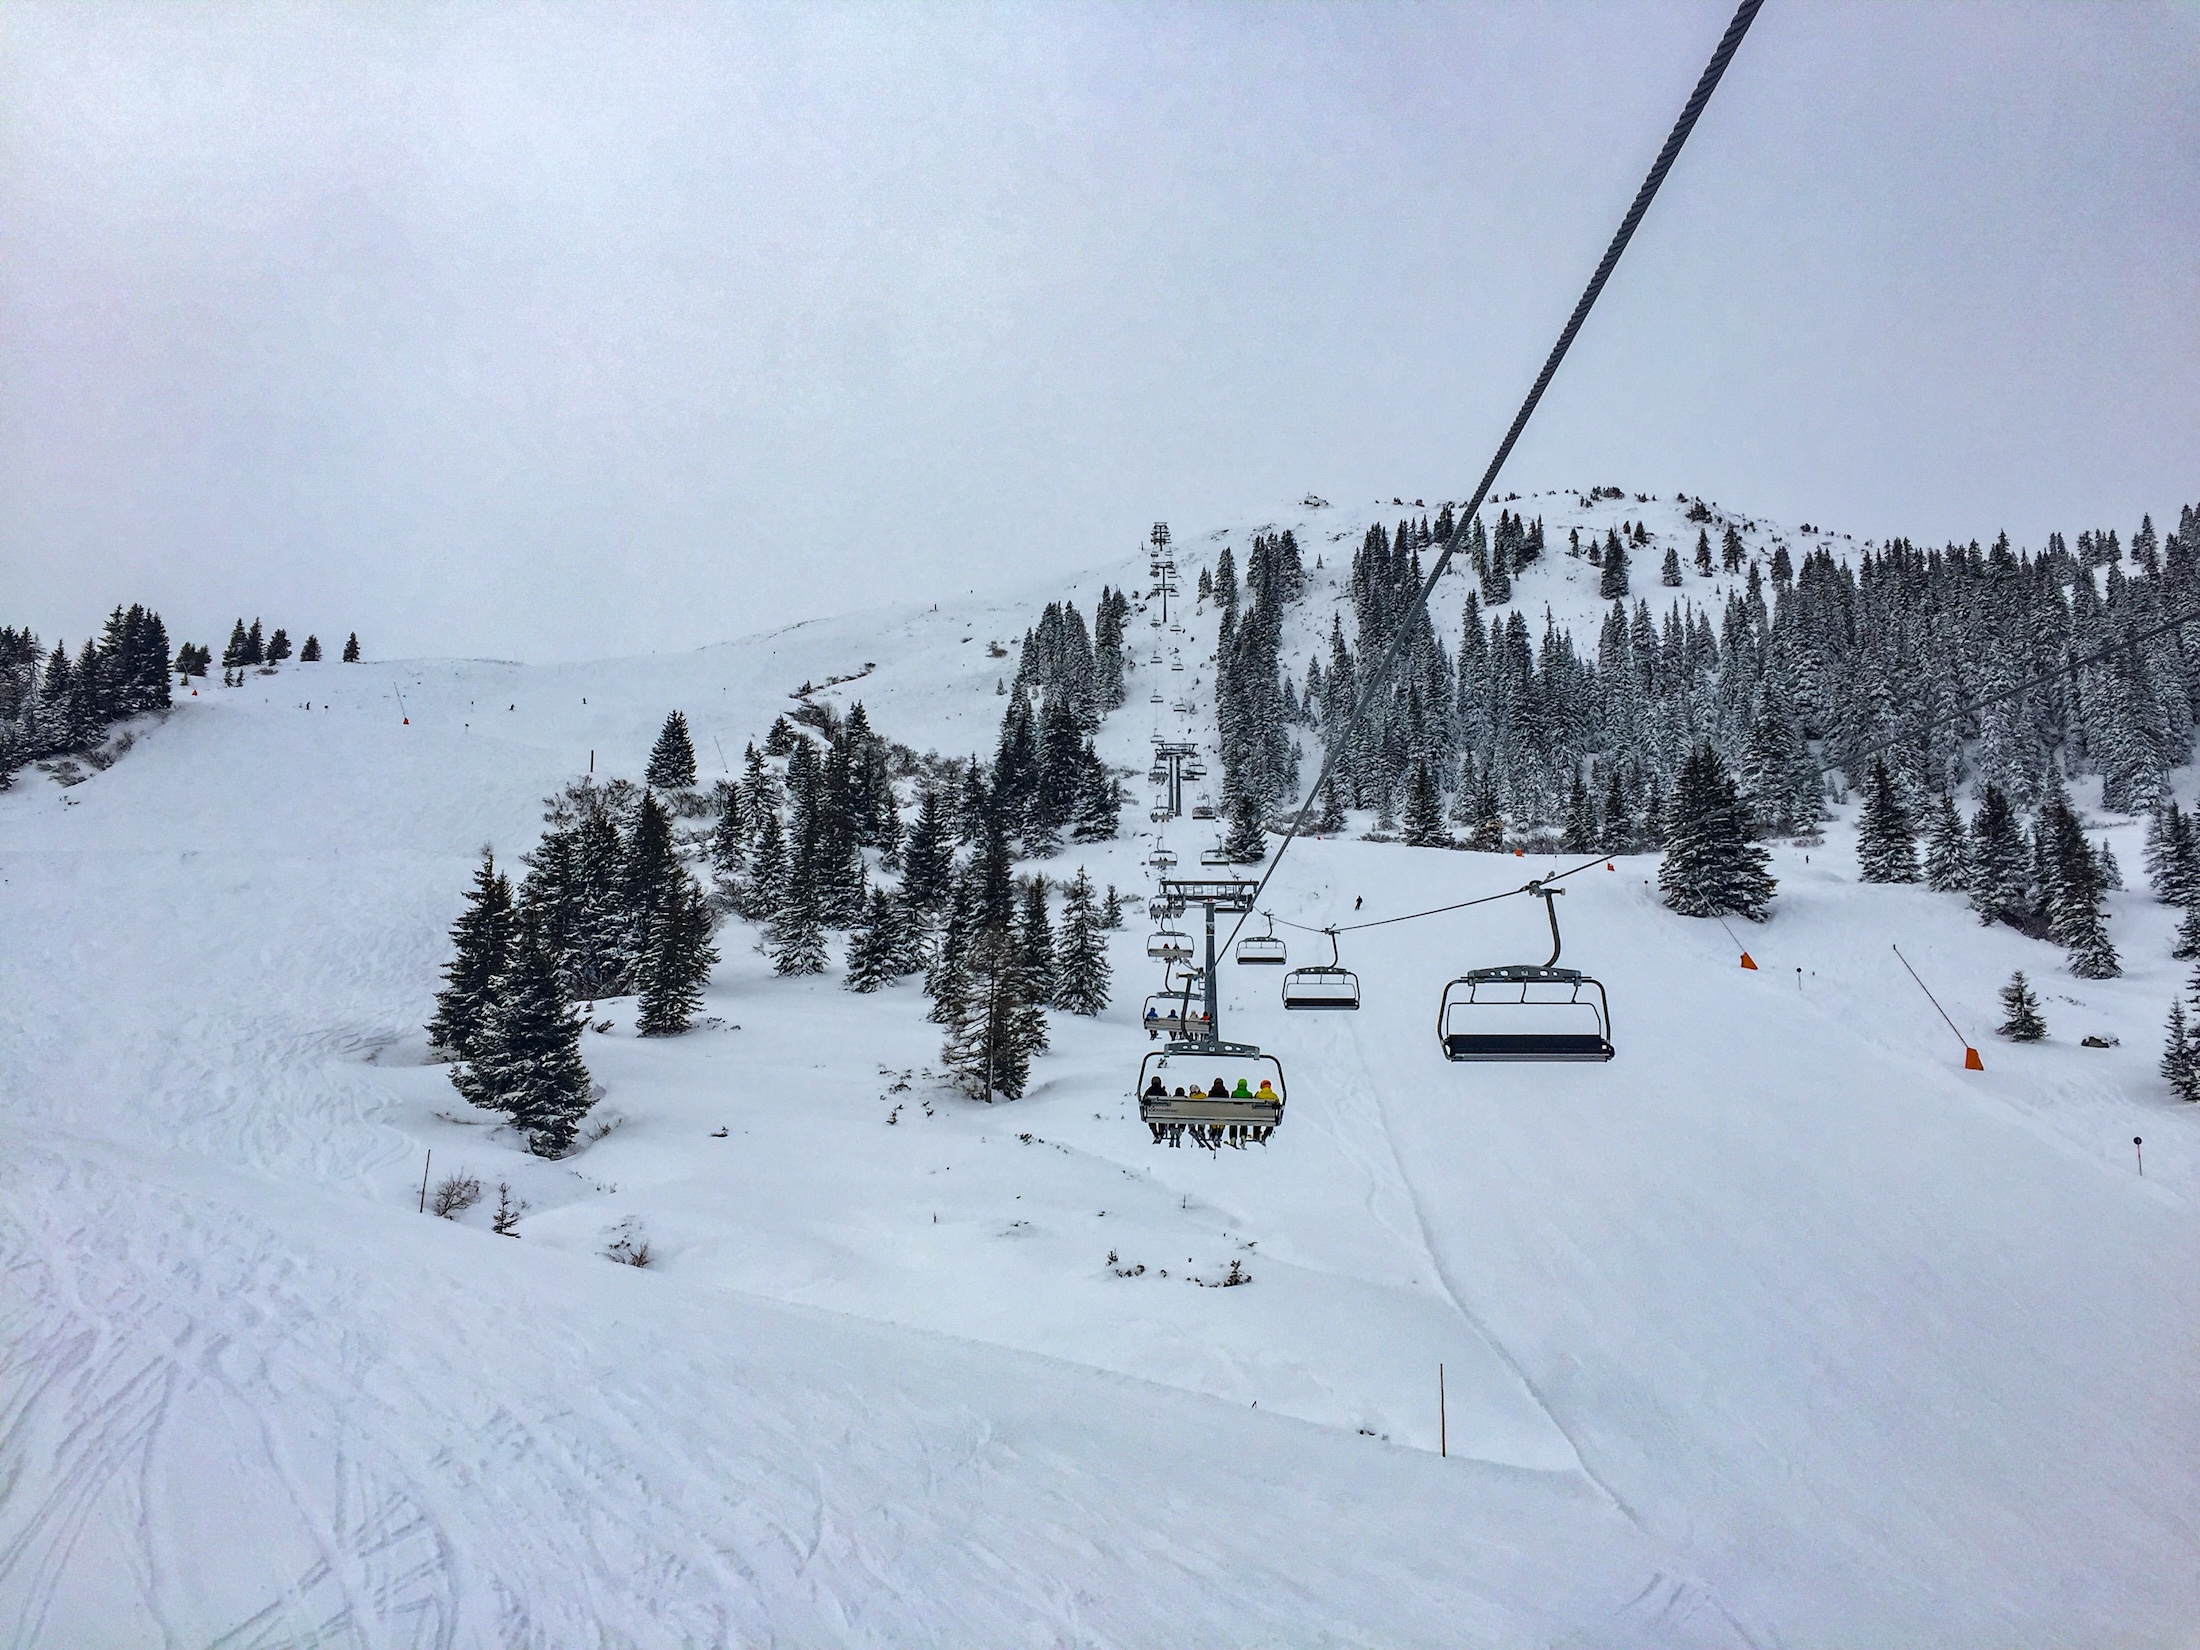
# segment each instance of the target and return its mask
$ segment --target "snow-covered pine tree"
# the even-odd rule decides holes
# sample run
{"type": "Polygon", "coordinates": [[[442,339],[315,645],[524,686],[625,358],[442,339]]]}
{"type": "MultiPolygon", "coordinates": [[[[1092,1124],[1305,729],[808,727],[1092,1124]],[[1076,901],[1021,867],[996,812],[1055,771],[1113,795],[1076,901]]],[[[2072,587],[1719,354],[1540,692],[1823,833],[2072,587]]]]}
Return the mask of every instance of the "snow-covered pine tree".
{"type": "Polygon", "coordinates": [[[1595,846],[1597,851],[1612,854],[1633,851],[1632,810],[1627,800],[1619,763],[1611,764],[1600,820],[1600,834],[1595,846]]]}
{"type": "Polygon", "coordinates": [[[608,810],[597,806],[584,814],[575,829],[573,861],[574,894],[577,910],[568,934],[564,960],[564,982],[570,994],[581,1001],[619,995],[628,989],[630,922],[623,903],[621,876],[625,858],[617,827],[608,810]]]}
{"type": "Polygon", "coordinates": [[[1072,830],[1074,841],[1088,843],[1114,839],[1119,828],[1120,796],[1117,782],[1088,739],[1084,744],[1072,830]]]}
{"type": "Polygon", "coordinates": [[[292,644],[285,628],[279,626],[274,628],[267,642],[267,663],[277,664],[287,660],[292,656],[292,644]]]}
{"type": "Polygon", "coordinates": [[[2171,954],[2174,959],[2188,961],[2200,957],[2200,903],[2184,908],[2171,954]]]}
{"type": "Polygon", "coordinates": [[[1599,593],[1601,598],[1606,600],[1623,599],[1629,594],[1629,555],[1620,536],[1616,531],[1608,530],[1602,551],[1599,593]]]}
{"type": "Polygon", "coordinates": [[[825,972],[828,958],[822,904],[813,857],[799,845],[791,856],[780,896],[766,929],[766,947],[777,973],[784,976],[805,976],[825,972]]]}
{"type": "Polygon", "coordinates": [[[348,635],[341,657],[341,662],[348,663],[361,662],[361,652],[358,638],[355,631],[348,635]]]}
{"type": "Polygon", "coordinates": [[[658,903],[648,954],[641,966],[637,1028],[641,1035],[668,1035],[686,1031],[703,1002],[703,989],[719,956],[711,941],[712,921],[710,906],[700,886],[684,871],[676,871],[672,883],[658,903]]]}
{"type": "Polygon", "coordinates": [[[316,634],[309,634],[299,652],[300,663],[317,663],[323,660],[322,648],[316,634]]]}
{"type": "Polygon", "coordinates": [[[1221,846],[1230,863],[1244,865],[1258,864],[1265,858],[1266,845],[1258,801],[1248,795],[1241,795],[1231,808],[1231,825],[1221,846]]]}
{"type": "Polygon", "coordinates": [[[463,1090],[475,1104],[504,1112],[528,1137],[529,1150],[554,1159],[571,1149],[580,1121],[593,1104],[591,1079],[579,1052],[580,1023],[565,999],[531,918],[522,912],[505,970],[498,977],[495,1008],[473,1062],[470,1086],[463,1090]]]}
{"type": "Polygon", "coordinates": [[[1669,544],[1666,549],[1661,567],[1660,581],[1662,585],[1669,587],[1678,587],[1684,582],[1677,547],[1669,544]]]}
{"type": "Polygon", "coordinates": [[[1568,799],[1565,824],[1560,846],[1563,851],[1570,853],[1588,853],[1597,851],[1602,829],[1582,768],[1576,764],[1568,799]]]}
{"type": "Polygon", "coordinates": [[[710,839],[709,858],[713,881],[721,896],[730,899],[747,861],[748,849],[747,821],[742,810],[740,787],[722,779],[713,787],[712,798],[717,810],[710,839]]]}
{"type": "Polygon", "coordinates": [[[1912,825],[1883,759],[1874,757],[1868,793],[1860,819],[1857,848],[1860,880],[1872,883],[1912,883],[1919,880],[1919,869],[1912,825]]]}
{"type": "Polygon", "coordinates": [[[226,672],[247,662],[248,642],[246,628],[240,616],[234,623],[232,633],[223,651],[221,662],[226,672]]]}
{"type": "Polygon", "coordinates": [[[1925,879],[1928,886],[1939,891],[1966,891],[1971,887],[1970,838],[1951,796],[1943,791],[1939,797],[1925,862],[1925,879]]]}
{"type": "Polygon", "coordinates": [[[953,835],[947,817],[947,804],[938,785],[927,785],[921,794],[917,819],[908,836],[903,853],[903,892],[906,902],[915,910],[930,915],[941,910],[951,895],[953,878],[953,835]]]}
{"type": "Polygon", "coordinates": [[[2053,877],[2047,919],[2050,935],[2067,949],[2071,971],[2082,979],[2116,978],[2121,972],[2119,959],[2108,937],[2101,902],[2102,889],[2098,862],[2073,811],[2059,794],[2049,797],[2040,822],[2053,877]]]}
{"type": "Polygon", "coordinates": [[[2039,1012],[2039,1003],[2022,970],[2016,970],[1998,995],[2005,1011],[2005,1019],[1997,1029],[1999,1035],[2008,1040],[2020,1042],[2037,1042],[2046,1036],[2047,1028],[2039,1012]]]}
{"type": "Polygon", "coordinates": [[[971,1099],[1020,1099],[1028,1084],[1031,1058],[1045,1042],[1044,1013],[1021,996],[1023,970],[1014,933],[1005,926],[987,926],[973,935],[961,973],[965,988],[942,1049],[942,1064],[959,1090],[971,1099]]]}
{"type": "Polygon", "coordinates": [[[493,854],[485,851],[466,905],[450,932],[455,954],[444,970],[445,987],[436,995],[436,1013],[426,1028],[432,1045],[463,1061],[472,1057],[494,1005],[494,982],[507,963],[514,918],[512,892],[507,878],[496,870],[493,854]]]}
{"type": "Polygon", "coordinates": [[[2007,796],[1996,784],[1985,785],[1971,829],[1968,890],[1983,923],[2023,921],[2028,901],[2029,857],[2022,830],[2007,796]]]}
{"type": "Polygon", "coordinates": [[[868,994],[893,983],[905,972],[906,940],[903,931],[904,912],[899,901],[880,888],[871,889],[863,919],[850,938],[845,986],[852,992],[868,994]]]}
{"type": "Polygon", "coordinates": [[[625,840],[620,877],[620,896],[627,918],[625,953],[630,964],[638,964],[650,951],[650,939],[659,905],[681,871],[672,840],[670,818],[653,793],[645,791],[635,811],[633,825],[625,840]]]}
{"type": "Polygon", "coordinates": [[[1714,747],[1706,742],[1697,744],[1685,762],[1666,812],[1667,847],[1659,869],[1659,885],[1665,904],[1683,915],[1714,916],[1735,913],[1756,921],[1765,918],[1776,884],[1769,871],[1769,856],[1749,838],[1746,819],[1735,784],[1714,747]]]}
{"type": "Polygon", "coordinates": [[[248,666],[259,666],[265,663],[265,643],[261,620],[256,616],[246,633],[242,663],[248,666]]]}
{"type": "Polygon", "coordinates": [[[668,791],[682,791],[692,788],[696,781],[696,760],[687,724],[682,711],[673,710],[668,715],[651,751],[645,773],[645,781],[649,786],[668,791]]]}
{"type": "Polygon", "coordinates": [[[2103,837],[2098,844],[2095,853],[2096,864],[2102,888],[2108,891],[2122,891],[2125,886],[2119,863],[2107,838],[2103,837]]]}
{"type": "Polygon", "coordinates": [[[926,1017],[943,1026],[954,1026],[964,1009],[970,989],[967,962],[976,896],[968,878],[959,878],[946,903],[942,928],[925,972],[923,987],[930,1004],[926,1017]]]}
{"type": "Polygon", "coordinates": [[[2200,1102],[2200,1053],[2195,1050],[2182,999],[2174,999],[2166,1024],[2165,1045],[2158,1069],[2169,1085],[2175,1097],[2189,1103],[2200,1102]]]}
{"type": "Polygon", "coordinates": [[[2185,812],[2174,797],[2167,797],[2151,814],[2145,837],[2144,863],[2150,883],[2158,899],[2169,904],[2189,907],[2200,903],[2200,843],[2196,843],[2193,818],[2185,812]]]}
{"type": "Polygon", "coordinates": [[[1032,875],[1022,885],[1015,935],[1018,962],[1021,972],[1018,988],[1026,1003],[1047,1003],[1054,997],[1055,940],[1051,924],[1047,880],[1043,875],[1032,875]]]}
{"type": "Polygon", "coordinates": [[[1714,573],[1712,553],[1707,531],[1700,527],[1694,555],[1694,567],[1699,576],[1710,577],[1714,573]]]}
{"type": "Polygon", "coordinates": [[[1316,834],[1328,836],[1340,834],[1347,828],[1348,820],[1338,800],[1334,780],[1323,784],[1310,827],[1316,834]]]}
{"type": "Polygon", "coordinates": [[[783,827],[777,812],[766,812],[758,829],[746,879],[740,890],[738,909],[753,922],[768,923],[775,917],[781,906],[788,876],[789,860],[783,827]]]}
{"type": "Polygon", "coordinates": [[[1424,847],[1451,847],[1451,840],[1444,823],[1441,799],[1426,762],[1416,762],[1409,778],[1402,824],[1402,840],[1406,845],[1424,847]]]}
{"type": "Polygon", "coordinates": [[[1068,887],[1061,929],[1057,938],[1052,1005],[1058,1010],[1090,1017],[1099,1014],[1108,1004],[1111,986],[1111,967],[1094,908],[1094,889],[1082,866],[1068,887]]]}

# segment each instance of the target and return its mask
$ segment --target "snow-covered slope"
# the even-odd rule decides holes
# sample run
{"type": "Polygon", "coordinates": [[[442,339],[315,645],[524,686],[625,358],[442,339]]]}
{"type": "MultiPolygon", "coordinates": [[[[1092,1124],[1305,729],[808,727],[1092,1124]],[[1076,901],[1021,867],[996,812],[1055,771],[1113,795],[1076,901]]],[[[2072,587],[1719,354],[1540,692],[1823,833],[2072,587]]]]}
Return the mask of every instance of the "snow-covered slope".
{"type": "MultiPolygon", "coordinates": [[[[1726,934],[1656,905],[1652,861],[1623,859],[1567,884],[1567,955],[1611,987],[1620,1057],[1606,1067],[1447,1067],[1433,1037],[1438,988],[1463,966],[1541,956],[1540,914],[1523,901],[1378,931],[1349,952],[1368,999],[1359,1016],[1286,1016],[1269,972],[1224,973],[1224,1030],[1282,1054],[1290,1114],[1264,1151],[1157,1151],[1131,1106],[1144,931],[1115,936],[1117,1002],[1098,1023],[1059,1017],[1029,1098],[989,1109],[946,1096],[924,1073],[939,1044],[913,983],[871,998],[773,976],[734,925],[700,1028],[677,1040],[586,1034],[612,1131],[563,1164],[532,1160],[458,1101],[419,1030],[474,856],[529,847],[545,793],[580,771],[635,774],[667,709],[687,712],[708,777],[809,683],[876,667],[831,695],[919,750],[991,751],[1010,648],[1047,598],[1142,582],[1143,556],[1063,587],[821,623],[683,656],[542,669],[476,661],[297,668],[190,699],[111,770],[67,791],[29,779],[0,801],[0,1094],[0,1643],[49,1645],[2183,1643],[2200,1613],[2199,1126],[2151,1073],[2160,1018],[2179,982],[2169,913],[2135,892],[2113,901],[2126,979],[2076,982],[2047,948],[1977,924],[1950,896],[1856,885],[1846,824],[1775,857],[1782,893],[1745,973],[1726,934]],[[427,1151],[528,1201],[517,1242],[414,1212],[427,1151]],[[2040,979],[2053,1040],[2024,1050],[1990,1043],[1994,987],[2019,965],[2040,979]],[[1896,939],[1987,1056],[1979,1074],[1888,953],[1896,939]],[[646,1272],[600,1258],[620,1229],[652,1244],[646,1272]],[[1436,1456],[1441,1361],[1451,1458],[1436,1456]]],[[[1533,862],[1354,842],[1297,846],[1271,891],[1289,921],[1400,911],[1516,885],[1533,862]]],[[[1517,503],[1553,532],[1639,519],[1694,544],[1677,506],[1561,496],[1517,503]]],[[[1297,511],[1226,536],[1287,524],[1336,573],[1388,506],[1297,511]]],[[[1595,571],[1556,554],[1519,581],[1520,606],[1593,623],[1595,571]]],[[[1204,731],[1148,703],[1144,676],[1102,735],[1111,761],[1140,764],[1150,732],[1204,731]]],[[[1133,890],[1149,837],[1058,860],[1133,890]]],[[[1183,638],[1201,704],[1212,618],[1183,638]]],[[[2137,868],[2137,828],[2107,820],[2120,859],[2137,868]]],[[[1328,628],[1318,580],[1303,635],[1328,628]]]]}

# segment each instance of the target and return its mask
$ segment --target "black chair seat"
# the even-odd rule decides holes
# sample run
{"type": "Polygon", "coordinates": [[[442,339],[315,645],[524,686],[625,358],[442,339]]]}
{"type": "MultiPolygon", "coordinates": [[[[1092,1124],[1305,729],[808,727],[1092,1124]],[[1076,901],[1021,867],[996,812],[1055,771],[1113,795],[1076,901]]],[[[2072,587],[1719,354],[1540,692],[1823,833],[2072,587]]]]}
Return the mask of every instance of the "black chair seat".
{"type": "Polygon", "coordinates": [[[1601,1062],[1613,1059],[1614,1049],[1603,1037],[1592,1033],[1530,1033],[1526,1034],[1452,1033],[1443,1038],[1446,1057],[1453,1061],[1574,1061],[1601,1062]]]}

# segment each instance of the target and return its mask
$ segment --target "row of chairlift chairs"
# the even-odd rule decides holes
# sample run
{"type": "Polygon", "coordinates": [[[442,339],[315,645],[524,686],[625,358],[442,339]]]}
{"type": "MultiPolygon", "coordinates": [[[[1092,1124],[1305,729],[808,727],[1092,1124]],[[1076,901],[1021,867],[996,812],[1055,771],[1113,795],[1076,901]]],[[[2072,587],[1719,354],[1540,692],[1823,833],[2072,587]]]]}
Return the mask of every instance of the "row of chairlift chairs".
{"type": "MultiPolygon", "coordinates": [[[[1166,990],[1146,999],[1145,1021],[1150,1036],[1171,1041],[1142,1060],[1139,1077],[1141,1112],[1158,1143],[1181,1144],[1186,1137],[1209,1148],[1265,1142],[1280,1121],[1287,1093],[1281,1061],[1251,1045],[1219,1041],[1205,1012],[1203,971],[1184,967],[1194,955],[1190,934],[1172,926],[1171,902],[1157,898],[1151,912],[1161,924],[1148,943],[1148,955],[1164,962],[1166,990]],[[1189,1071],[1188,1082],[1172,1082],[1176,1073],[1189,1071]]],[[[1579,970],[1559,966],[1562,942],[1554,901],[1561,891],[1535,881],[1525,891],[1544,902],[1554,948],[1543,964],[1509,964],[1470,970],[1447,983],[1440,996],[1437,1020],[1438,1044],[1448,1062],[1607,1062],[1614,1057],[1608,996],[1601,982],[1579,970]]],[[[1357,1011],[1361,1004],[1360,978],[1342,963],[1337,929],[1322,930],[1331,943],[1331,960],[1290,969],[1282,979],[1281,1002],[1289,1010],[1357,1011]]],[[[1290,955],[1270,916],[1266,933],[1241,937],[1233,953],[1239,967],[1284,967],[1290,955]]],[[[1176,864],[1175,855],[1160,847],[1149,862],[1162,878],[1176,864]]]]}

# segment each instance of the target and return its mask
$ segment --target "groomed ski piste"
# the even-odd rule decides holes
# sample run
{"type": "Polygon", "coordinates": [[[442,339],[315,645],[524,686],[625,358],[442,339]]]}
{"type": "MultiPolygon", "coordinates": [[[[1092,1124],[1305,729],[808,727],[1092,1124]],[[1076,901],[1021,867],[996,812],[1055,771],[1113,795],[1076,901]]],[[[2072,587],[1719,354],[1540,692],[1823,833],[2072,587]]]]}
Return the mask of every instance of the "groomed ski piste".
{"type": "MultiPolygon", "coordinates": [[[[465,660],[294,667],[188,697],[109,769],[66,789],[28,771],[0,801],[0,1642],[12,1646],[2190,1645],[2200,1607],[2200,1119],[2156,1076],[2176,914],[2141,886],[2141,825],[2072,794],[2134,882],[2109,900],[2124,978],[2077,981],[2054,948],[1978,922],[1959,896],[1857,882],[1852,803],[1810,848],[1774,844],[1774,916],[1728,933],[1659,905],[1654,856],[1621,857],[1565,883],[1566,958],[1608,985],[1618,1057],[1606,1066],[1449,1066],[1435,1038],[1439,990],[1466,967],[1543,958],[1543,911],[1525,898],[1345,938],[1366,1002],[1358,1015],[1285,1014],[1273,970],[1222,970],[1222,1030],[1283,1058],[1290,1104],[1271,1143],[1237,1152],[1156,1149],[1132,1099],[1153,964],[1137,912],[1111,939],[1115,1000],[1096,1022],[1058,1014],[1024,1100],[984,1106],[948,1092],[917,981],[859,998],[827,976],[780,980],[731,918],[697,1029],[644,1041],[624,1000],[581,1040],[610,1132],[552,1163],[458,1097],[422,1032],[463,893],[485,844],[510,866],[540,835],[543,798],[582,772],[635,777],[668,709],[688,715],[707,783],[811,683],[876,667],[822,697],[922,751],[991,754],[1017,640],[1047,600],[1146,587],[1144,552],[1078,579],[805,625],[688,654],[550,668],[465,660]],[[415,1211],[429,1151],[435,1179],[463,1170],[526,1201],[515,1239],[415,1211]],[[2040,988],[2050,1041],[1998,1043],[1995,989],[2021,966],[2040,988]],[[1979,1072],[1889,952],[1897,941],[1985,1060],[1979,1072]],[[605,1260],[620,1233],[651,1246],[647,1270],[605,1260]]],[[[1314,927],[1503,891],[1557,862],[1346,840],[1298,842],[1262,903],[1314,927]]],[[[1372,500],[1178,540],[1185,590],[1222,545],[1291,525],[1312,568],[1282,654],[1301,673],[1365,525],[1401,512],[1372,500]]],[[[1668,543],[1677,505],[1523,499],[1554,539],[1513,600],[1594,645],[1596,570],[1556,552],[1567,529],[1643,519],[1668,543]]],[[[1137,773],[1153,733],[1212,742],[1213,611],[1185,618],[1193,718],[1151,704],[1148,614],[1133,617],[1130,700],[1103,725],[1101,754],[1137,773]]],[[[1190,869],[1219,826],[1151,824],[1135,777],[1121,838],[1046,863],[1142,895],[1157,834],[1190,869]]],[[[1449,643],[1472,575],[1452,574],[1431,609],[1449,643]]],[[[1638,551],[1637,593],[1717,600],[1724,578],[1665,593],[1638,551]]],[[[1824,539],[1751,522],[1751,551],[1824,539]]]]}

